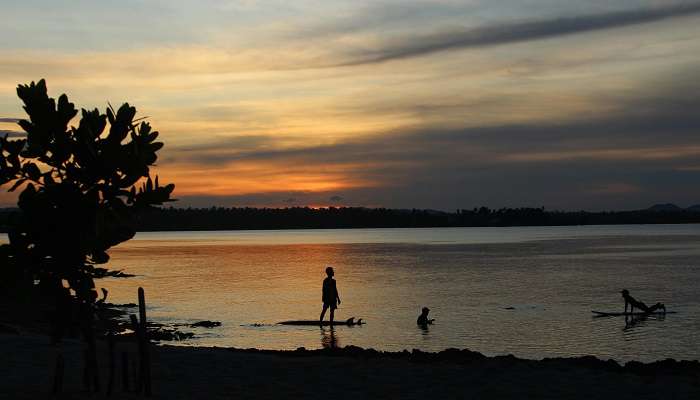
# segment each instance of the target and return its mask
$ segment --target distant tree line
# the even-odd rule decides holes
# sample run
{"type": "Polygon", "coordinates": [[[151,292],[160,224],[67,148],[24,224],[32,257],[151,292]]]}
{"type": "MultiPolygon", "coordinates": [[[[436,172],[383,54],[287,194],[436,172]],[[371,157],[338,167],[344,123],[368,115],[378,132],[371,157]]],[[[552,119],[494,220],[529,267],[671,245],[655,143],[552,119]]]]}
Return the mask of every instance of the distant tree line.
{"type": "MultiPolygon", "coordinates": [[[[459,227],[549,226],[636,224],[667,224],[700,223],[700,210],[648,210],[598,212],[576,211],[548,211],[543,208],[512,208],[490,209],[485,207],[447,212],[431,210],[348,207],[310,208],[306,207],[278,208],[232,208],[213,207],[209,208],[165,208],[149,210],[142,214],[136,224],[137,231],[212,230],[287,229],[354,228],[459,227]]],[[[0,231],[6,232],[9,219],[18,217],[19,209],[0,209],[0,231]]]]}

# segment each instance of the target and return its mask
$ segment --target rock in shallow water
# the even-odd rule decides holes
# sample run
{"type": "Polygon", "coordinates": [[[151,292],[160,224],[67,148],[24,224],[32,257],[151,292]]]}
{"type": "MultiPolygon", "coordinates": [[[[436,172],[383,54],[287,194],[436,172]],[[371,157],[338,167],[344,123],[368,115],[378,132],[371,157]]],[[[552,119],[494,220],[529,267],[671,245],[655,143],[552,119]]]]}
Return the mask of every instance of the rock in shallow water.
{"type": "Polygon", "coordinates": [[[211,328],[221,326],[221,322],[205,320],[206,321],[201,321],[188,325],[191,327],[200,327],[211,328]]]}

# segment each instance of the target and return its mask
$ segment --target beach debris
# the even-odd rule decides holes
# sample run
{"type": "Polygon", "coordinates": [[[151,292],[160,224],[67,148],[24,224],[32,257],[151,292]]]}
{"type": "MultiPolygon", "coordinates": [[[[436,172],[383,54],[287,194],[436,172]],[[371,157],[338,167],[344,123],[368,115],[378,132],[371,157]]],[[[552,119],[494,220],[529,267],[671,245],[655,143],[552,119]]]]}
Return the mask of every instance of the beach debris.
{"type": "Polygon", "coordinates": [[[155,329],[149,329],[148,335],[152,340],[157,341],[179,341],[193,338],[195,333],[189,332],[182,332],[175,328],[159,327],[155,329]]]}
{"type": "MultiPolygon", "coordinates": [[[[105,302],[100,304],[97,308],[97,314],[102,324],[101,330],[106,336],[113,335],[121,337],[135,336],[138,340],[140,323],[138,319],[135,321],[130,319],[129,310],[140,305],[133,303],[118,304],[105,302]]],[[[195,338],[195,333],[179,330],[183,328],[214,328],[223,325],[218,321],[204,320],[193,322],[178,322],[165,324],[148,320],[145,323],[146,331],[149,339],[156,341],[180,341],[195,338]]],[[[0,326],[0,333],[2,333],[2,326],[0,326]]]]}
{"type": "MultiPolygon", "coordinates": [[[[180,341],[194,338],[195,334],[191,332],[181,331],[179,327],[190,327],[191,324],[182,323],[168,324],[164,324],[148,321],[146,328],[149,339],[155,341],[180,341]]],[[[138,328],[134,326],[133,320],[130,325],[122,324],[119,325],[119,330],[114,333],[117,336],[136,336],[138,340],[139,335],[138,328]]]]}

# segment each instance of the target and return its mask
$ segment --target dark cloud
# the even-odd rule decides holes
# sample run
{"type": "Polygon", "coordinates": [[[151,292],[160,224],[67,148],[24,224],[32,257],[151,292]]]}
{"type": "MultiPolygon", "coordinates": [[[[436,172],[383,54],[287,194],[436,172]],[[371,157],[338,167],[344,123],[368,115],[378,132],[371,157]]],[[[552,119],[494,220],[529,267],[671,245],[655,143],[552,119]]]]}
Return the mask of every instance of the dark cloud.
{"type": "Polygon", "coordinates": [[[306,39],[310,37],[325,37],[357,32],[376,31],[386,31],[391,28],[403,26],[408,23],[414,25],[424,23],[426,19],[433,20],[451,18],[473,12],[476,7],[472,4],[453,4],[441,2],[413,2],[403,1],[398,4],[390,4],[379,2],[372,2],[364,4],[358,3],[359,8],[356,12],[326,21],[320,21],[310,27],[306,24],[297,27],[294,32],[286,33],[286,37],[306,39]]]}
{"type": "Polygon", "coordinates": [[[222,137],[213,139],[206,142],[178,146],[177,149],[181,151],[204,151],[221,149],[222,147],[227,148],[233,148],[241,150],[258,149],[274,144],[274,140],[270,136],[256,135],[240,135],[242,136],[222,137]]]}
{"type": "Polygon", "coordinates": [[[600,30],[616,28],[659,21],[665,19],[700,14],[700,3],[693,2],[684,4],[627,11],[621,11],[572,17],[564,17],[544,20],[513,22],[475,28],[465,28],[451,29],[438,33],[426,35],[411,35],[387,41],[376,49],[359,52],[348,61],[338,65],[358,65],[376,63],[425,55],[441,51],[489,46],[535,40],[600,30]]]}
{"type": "Polygon", "coordinates": [[[343,197],[336,195],[329,197],[329,201],[334,202],[339,202],[343,200],[343,197]]]}
{"type": "MultiPolygon", "coordinates": [[[[599,116],[567,122],[522,124],[446,129],[439,126],[423,126],[410,130],[403,130],[326,145],[275,149],[267,145],[261,147],[239,148],[236,142],[219,142],[211,146],[201,146],[207,151],[188,151],[182,154],[176,148],[174,156],[179,160],[197,164],[222,165],[245,160],[250,161],[292,163],[299,165],[354,164],[373,160],[380,164],[403,163],[440,163],[454,156],[461,157],[463,163],[488,165],[499,161],[498,157],[522,153],[531,153],[576,151],[581,152],[599,149],[643,149],[647,148],[681,146],[696,142],[700,125],[700,114],[694,112],[695,101],[676,100],[663,103],[654,110],[632,103],[629,110],[615,114],[599,116]]],[[[273,137],[259,143],[274,142],[273,137]]]]}
{"type": "MultiPolygon", "coordinates": [[[[251,154],[257,154],[262,156],[266,153],[273,154],[278,151],[279,145],[279,139],[273,136],[259,135],[238,135],[240,136],[220,137],[211,139],[207,141],[192,144],[168,146],[168,151],[161,160],[161,162],[193,162],[205,165],[219,165],[228,163],[237,160],[248,159],[251,154]]],[[[287,140],[292,140],[301,141],[301,139],[286,136],[287,140]]]]}
{"type": "Polygon", "coordinates": [[[18,118],[14,118],[0,117],[0,123],[16,123],[20,121],[20,119],[18,118]]]}

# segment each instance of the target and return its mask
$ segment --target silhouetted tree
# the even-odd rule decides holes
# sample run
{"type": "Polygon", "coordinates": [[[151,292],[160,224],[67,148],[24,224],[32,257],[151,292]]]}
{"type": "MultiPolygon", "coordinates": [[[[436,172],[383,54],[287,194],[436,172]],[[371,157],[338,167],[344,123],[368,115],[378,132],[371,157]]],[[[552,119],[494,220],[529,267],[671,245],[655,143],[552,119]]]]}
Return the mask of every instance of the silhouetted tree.
{"type": "MultiPolygon", "coordinates": [[[[134,219],[136,212],[169,201],[175,185],[160,186],[157,176],[151,180],[149,168],[157,161],[157,152],[164,144],[156,141],[158,135],[146,121],[135,119],[136,109],[125,102],[116,112],[110,105],[104,114],[97,110],[82,110],[77,126],[70,124],[78,112],[64,93],[56,101],[48,96],[45,80],[19,86],[16,91],[29,118],[18,122],[27,137],[9,140],[7,136],[0,137],[0,185],[10,184],[9,191],[22,190],[18,200],[19,211],[8,224],[9,243],[0,247],[3,275],[20,287],[29,288],[38,282],[42,294],[54,299],[56,304],[80,309],[81,325],[90,324],[93,307],[97,297],[93,279],[114,273],[96,266],[109,261],[108,248],[134,237],[134,219]]],[[[58,312],[56,318],[68,317],[58,312]]]]}

